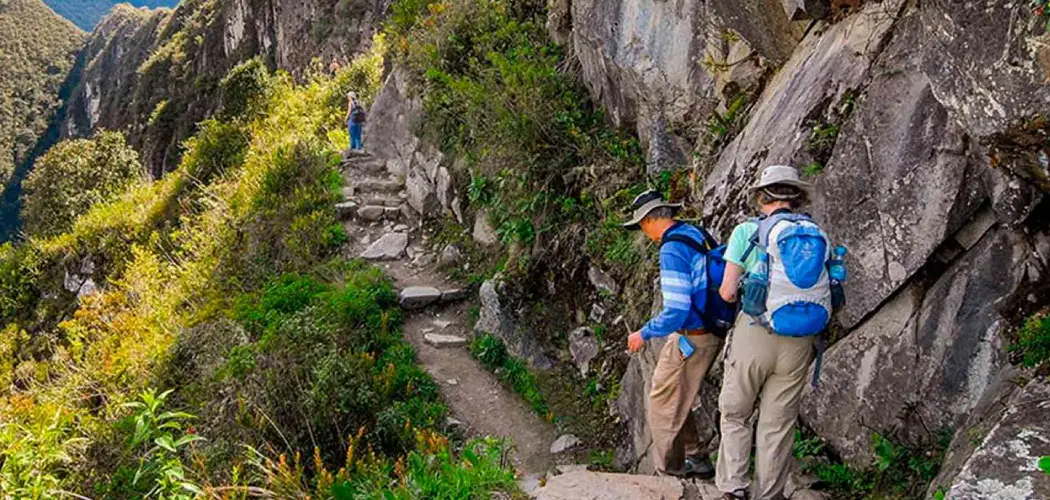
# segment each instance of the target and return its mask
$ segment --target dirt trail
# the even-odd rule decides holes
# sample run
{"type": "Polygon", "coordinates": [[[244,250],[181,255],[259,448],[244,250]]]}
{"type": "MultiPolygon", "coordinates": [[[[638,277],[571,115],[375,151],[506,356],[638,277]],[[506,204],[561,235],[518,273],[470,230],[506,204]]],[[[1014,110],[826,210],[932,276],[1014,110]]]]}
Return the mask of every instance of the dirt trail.
{"type": "MultiPolygon", "coordinates": [[[[424,336],[430,332],[472,338],[469,315],[470,301],[446,305],[435,305],[419,311],[406,311],[403,329],[405,337],[417,349],[419,362],[437,381],[454,418],[466,424],[467,436],[496,436],[510,438],[515,448],[511,460],[521,475],[544,475],[555,463],[548,449],[558,435],[555,426],[541,418],[518,396],[500,385],[495,375],[482,367],[470,355],[466,346],[437,348],[424,342],[424,336]]],[[[351,242],[346,249],[348,256],[358,256],[373,242],[385,235],[393,233],[407,233],[409,237],[408,251],[395,259],[375,261],[374,264],[385,270],[399,290],[411,286],[432,286],[442,290],[459,288],[428,265],[413,266],[411,257],[424,250],[416,224],[403,223],[403,216],[389,211],[386,220],[366,220],[357,215],[344,224],[351,242]]],[[[359,206],[366,206],[380,195],[368,188],[379,181],[375,172],[367,173],[370,168],[355,168],[353,164],[344,164],[344,173],[350,186],[356,184],[361,187],[346,195],[348,200],[364,200],[359,206]]],[[[390,186],[380,186],[388,191],[390,186]]]]}

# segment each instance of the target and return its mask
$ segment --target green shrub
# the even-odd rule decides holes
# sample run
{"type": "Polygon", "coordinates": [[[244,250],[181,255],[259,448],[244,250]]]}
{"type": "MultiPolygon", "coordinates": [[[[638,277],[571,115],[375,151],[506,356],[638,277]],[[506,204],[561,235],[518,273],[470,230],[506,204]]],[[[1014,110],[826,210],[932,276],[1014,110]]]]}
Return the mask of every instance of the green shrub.
{"type": "Polygon", "coordinates": [[[1017,342],[1010,346],[1009,350],[1014,353],[1018,353],[1021,357],[1021,363],[1026,367],[1036,367],[1050,361],[1050,313],[1043,312],[1029,317],[1019,331],[1017,342]]]}
{"type": "Polygon", "coordinates": [[[136,152],[126,144],[122,133],[102,131],[90,139],[77,139],[65,141],[56,145],[37,161],[24,183],[22,218],[26,233],[33,236],[53,236],[70,229],[76,217],[88,211],[93,205],[110,199],[121,192],[134,181],[142,179],[144,174],[136,152]]]}
{"type": "Polygon", "coordinates": [[[645,163],[636,140],[608,128],[572,75],[558,71],[564,59],[563,49],[549,42],[545,28],[545,2],[537,0],[475,0],[426,4],[413,0],[396,2],[393,34],[400,57],[422,82],[427,134],[448,153],[465,159],[472,183],[468,195],[474,206],[486,206],[503,242],[529,244],[541,233],[557,230],[561,224],[594,212],[582,199],[579,186],[568,180],[565,174],[577,165],[612,164],[629,171],[645,163]]]}
{"type": "Polygon", "coordinates": [[[264,111],[269,92],[273,89],[269,72],[261,58],[257,56],[233,67],[221,81],[219,85],[221,94],[222,108],[222,118],[231,119],[239,117],[250,117],[264,111]]]}

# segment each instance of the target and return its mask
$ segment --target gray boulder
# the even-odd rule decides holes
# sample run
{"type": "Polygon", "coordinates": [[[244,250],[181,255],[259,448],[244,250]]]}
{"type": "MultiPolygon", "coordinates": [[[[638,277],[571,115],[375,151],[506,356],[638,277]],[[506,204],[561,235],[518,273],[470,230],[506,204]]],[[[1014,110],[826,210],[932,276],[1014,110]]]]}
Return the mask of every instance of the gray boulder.
{"type": "Polygon", "coordinates": [[[437,267],[443,269],[451,268],[457,265],[462,258],[462,253],[457,246],[449,244],[445,246],[442,250],[437,260],[437,267]]]}
{"type": "Polygon", "coordinates": [[[398,259],[403,255],[408,244],[408,237],[407,233],[388,233],[371,244],[359,257],[368,260],[385,260],[398,259]]]}
{"type": "Polygon", "coordinates": [[[503,295],[505,291],[505,285],[497,278],[483,282],[479,290],[480,306],[480,315],[475,327],[476,333],[489,333],[501,339],[507,347],[510,354],[527,361],[534,367],[545,369],[552,367],[552,363],[542,351],[535,337],[531,331],[520,324],[516,313],[510,306],[509,302],[503,295]]]}
{"type": "Polygon", "coordinates": [[[403,178],[407,176],[420,140],[416,135],[422,120],[423,112],[421,100],[409,91],[409,73],[401,68],[395,68],[386,79],[369,112],[369,117],[364,128],[364,137],[382,138],[382,140],[369,140],[368,149],[378,159],[386,163],[388,171],[403,178]]]}
{"type": "Polygon", "coordinates": [[[619,286],[614,279],[602,270],[594,266],[590,266],[587,275],[590,282],[596,289],[607,294],[614,296],[619,293],[619,286]]]}
{"type": "Polygon", "coordinates": [[[430,217],[439,214],[440,206],[434,188],[433,182],[426,178],[425,173],[420,169],[413,167],[410,171],[409,175],[406,181],[405,189],[408,195],[408,204],[418,213],[424,217],[430,217]]]}
{"type": "Polygon", "coordinates": [[[602,104],[615,124],[635,127],[649,158],[650,173],[683,166],[691,151],[691,144],[724,97],[716,93],[733,66],[761,66],[770,62],[775,64],[787,59],[800,34],[789,22],[778,0],[729,0],[668,2],[660,0],[573,0],[568,16],[554,4],[548,24],[557,33],[564,32],[565,18],[572,19],[571,42],[581,65],[581,76],[594,99],[602,104]],[[728,48],[739,43],[754,49],[740,60],[728,60],[728,48]]]}
{"type": "Polygon", "coordinates": [[[915,12],[899,20],[893,39],[882,53],[863,97],[856,99],[851,120],[841,128],[831,159],[816,181],[818,195],[811,210],[834,241],[850,248],[847,294],[850,299],[839,317],[845,327],[852,327],[885,300],[927,262],[931,255],[972,217],[989,194],[990,175],[985,166],[971,159],[968,153],[966,133],[950,117],[936,99],[927,79],[919,69],[922,56],[921,29],[915,12]]]}
{"type": "Polygon", "coordinates": [[[370,205],[358,208],[356,214],[360,219],[368,221],[378,221],[384,218],[385,211],[385,207],[381,206],[370,205]]]}
{"type": "Polygon", "coordinates": [[[475,241],[485,246],[491,246],[496,244],[500,241],[498,235],[489,223],[487,211],[483,210],[479,210],[476,214],[473,230],[473,237],[475,241]]]}
{"type": "Polygon", "coordinates": [[[1004,499],[1032,500],[1050,498],[1050,474],[1038,469],[1039,457],[1050,456],[1050,381],[1043,378],[1032,381],[1005,403],[1006,408],[988,435],[984,437],[975,451],[966,459],[960,472],[952,479],[945,499],[972,500],[995,498],[1004,499]]]}
{"type": "Polygon", "coordinates": [[[569,335],[569,350],[574,363],[579,370],[582,376],[586,376],[589,369],[590,362],[596,357],[599,352],[599,347],[597,339],[595,338],[593,330],[587,327],[581,327],[573,330],[569,335]]]}
{"type": "Polygon", "coordinates": [[[1050,87],[1046,84],[1050,69],[1050,36],[1046,32],[1046,19],[1033,15],[1030,3],[1007,0],[993,0],[982,2],[958,2],[950,0],[922,1],[921,8],[925,54],[923,68],[938,99],[948,108],[953,117],[962,123],[976,138],[983,139],[999,134],[1031,119],[1034,111],[1047,109],[1050,104],[1050,87]]]}
{"type": "Polygon", "coordinates": [[[559,454],[571,451],[580,445],[581,441],[575,436],[571,434],[565,434],[560,436],[550,445],[550,454],[559,454]]]}
{"type": "Polygon", "coordinates": [[[908,436],[912,443],[929,439],[926,429],[960,428],[1009,361],[1003,350],[1006,321],[999,311],[1021,286],[1030,286],[1028,269],[1039,267],[1026,243],[1011,232],[992,229],[970,251],[958,258],[934,283],[915,282],[897,293],[889,302],[826,353],[819,391],[807,386],[802,405],[802,420],[831,444],[844,459],[857,466],[870,463],[871,431],[896,432],[908,436]]]}

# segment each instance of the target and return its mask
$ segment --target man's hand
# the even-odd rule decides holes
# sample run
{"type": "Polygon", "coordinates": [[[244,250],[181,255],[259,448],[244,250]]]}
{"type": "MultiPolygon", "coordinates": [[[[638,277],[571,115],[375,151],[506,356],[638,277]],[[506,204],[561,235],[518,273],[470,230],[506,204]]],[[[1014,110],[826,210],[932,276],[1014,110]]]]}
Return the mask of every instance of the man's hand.
{"type": "Polygon", "coordinates": [[[645,340],[641,337],[641,331],[637,331],[630,334],[627,340],[628,350],[632,352],[639,352],[643,348],[645,344],[645,340]]]}

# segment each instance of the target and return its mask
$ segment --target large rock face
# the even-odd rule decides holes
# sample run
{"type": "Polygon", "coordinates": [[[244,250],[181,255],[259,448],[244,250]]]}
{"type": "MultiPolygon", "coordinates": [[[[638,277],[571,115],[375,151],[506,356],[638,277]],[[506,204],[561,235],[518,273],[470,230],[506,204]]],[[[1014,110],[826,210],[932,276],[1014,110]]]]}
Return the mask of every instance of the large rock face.
{"type": "MultiPolygon", "coordinates": [[[[1050,233],[1046,218],[1045,160],[1050,151],[1045,123],[1031,117],[1033,111],[1050,109],[1042,49],[1032,27],[1035,17],[1023,6],[1013,3],[966,4],[891,0],[866,3],[860,11],[833,24],[817,23],[766,84],[745,125],[712,163],[699,159],[694,168],[703,175],[701,197],[706,225],[722,236],[752,212],[746,192],[764,166],[779,163],[805,167],[816,186],[811,212],[835,241],[850,247],[848,302],[836,319],[845,338],[827,352],[820,390],[807,389],[801,417],[853,465],[867,465],[872,431],[920,442],[930,438],[924,429],[959,428],[982,401],[1001,401],[996,382],[1012,369],[1004,348],[1017,318],[1045,303],[1050,233]],[[1000,86],[993,67],[1009,73],[1000,86]]],[[[633,437],[628,456],[644,471],[649,440],[644,408],[655,360],[644,354],[633,357],[625,373],[619,407],[633,437]]],[[[604,74],[620,75],[601,80],[584,71],[596,98],[632,117],[650,104],[646,93],[623,91],[643,79],[623,83],[618,94],[596,84],[617,87],[628,73],[598,58],[604,74]]],[[[701,96],[711,82],[697,75],[680,81],[689,88],[675,96],[701,96]]],[[[609,24],[603,19],[584,29],[576,10],[595,3],[573,4],[573,27],[586,35],[609,24]]],[[[716,387],[704,387],[700,414],[715,411],[716,387]]],[[[714,418],[700,418],[701,432],[714,436],[714,418]]],[[[700,35],[697,27],[690,36],[675,36],[678,43],[700,35]]]]}
{"type": "Polygon", "coordinates": [[[364,135],[371,153],[385,163],[389,172],[406,180],[407,201],[414,211],[424,217],[436,217],[442,214],[460,213],[460,200],[456,195],[449,169],[441,165],[443,158],[441,151],[419,137],[423,119],[423,109],[421,100],[411,87],[408,72],[402,68],[395,68],[387,78],[372,108],[364,130],[364,135]]]}
{"type": "MultiPolygon", "coordinates": [[[[785,60],[798,38],[777,0],[720,0],[712,2],[685,0],[679,2],[610,0],[576,0],[571,3],[572,43],[582,67],[582,77],[594,96],[609,112],[615,124],[635,126],[644,146],[649,150],[650,172],[683,167],[697,135],[724,97],[718,94],[734,76],[750,75],[736,87],[754,86],[756,69],[785,60]]],[[[557,10],[551,24],[564,25],[563,15],[557,10]]]]}
{"type": "Polygon", "coordinates": [[[942,477],[935,480],[936,484],[950,484],[945,499],[972,500],[993,498],[1027,500],[1050,498],[1050,474],[1039,470],[1038,463],[1041,457],[1050,456],[1050,382],[1044,378],[1031,381],[1005,402],[1005,410],[1000,413],[991,430],[980,442],[971,454],[958,458],[965,458],[960,471],[953,477],[942,477]]]}
{"type": "Polygon", "coordinates": [[[121,5],[103,20],[89,38],[83,56],[87,63],[73,78],[77,83],[68,100],[69,112],[62,126],[63,136],[87,136],[99,128],[127,130],[131,144],[143,154],[144,161],[156,177],[174,168],[182,142],[194,132],[197,123],[219,109],[217,83],[236,63],[260,55],[269,66],[284,69],[300,76],[316,58],[321,64],[317,69],[327,68],[332,61],[342,64],[368,48],[378,24],[392,0],[308,0],[304,2],[283,0],[206,2],[201,0],[186,0],[174,10],[147,10],[121,5]]]}

